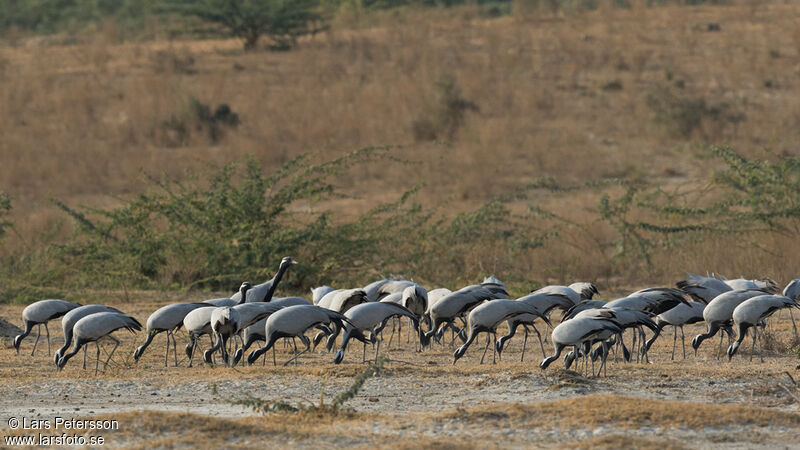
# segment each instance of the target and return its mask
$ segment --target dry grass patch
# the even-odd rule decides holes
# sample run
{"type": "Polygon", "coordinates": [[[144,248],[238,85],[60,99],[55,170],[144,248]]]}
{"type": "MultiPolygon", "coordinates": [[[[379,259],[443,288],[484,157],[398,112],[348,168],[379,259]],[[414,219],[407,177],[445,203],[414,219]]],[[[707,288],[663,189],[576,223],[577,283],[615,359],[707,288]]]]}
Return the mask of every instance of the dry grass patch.
{"type": "Polygon", "coordinates": [[[625,449],[648,450],[676,450],[686,448],[674,442],[667,440],[654,440],[638,437],[614,434],[597,437],[578,442],[574,442],[564,446],[564,448],[579,449],[617,449],[621,450],[625,449]]]}
{"type": "Polygon", "coordinates": [[[655,425],[668,428],[687,427],[698,429],[702,427],[720,427],[732,425],[754,425],[758,426],[781,425],[800,428],[800,415],[754,407],[739,405],[723,405],[660,400],[611,395],[591,395],[583,397],[544,402],[537,404],[499,404],[465,410],[460,409],[444,414],[442,418],[475,422],[498,421],[510,421],[518,427],[550,427],[557,423],[560,428],[580,428],[610,425],[626,428],[635,428],[655,425]]]}

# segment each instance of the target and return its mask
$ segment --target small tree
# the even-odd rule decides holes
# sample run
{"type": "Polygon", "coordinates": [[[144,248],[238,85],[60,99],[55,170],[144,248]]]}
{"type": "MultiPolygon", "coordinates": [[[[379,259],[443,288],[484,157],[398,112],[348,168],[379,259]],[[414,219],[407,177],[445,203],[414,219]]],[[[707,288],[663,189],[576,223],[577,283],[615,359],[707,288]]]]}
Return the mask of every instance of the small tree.
{"type": "Polygon", "coordinates": [[[266,36],[272,40],[271,49],[286,50],[295,45],[298,37],[319,32],[327,28],[320,10],[319,0],[176,0],[169,3],[169,9],[185,15],[198,17],[202,20],[216,24],[224,28],[232,35],[243,39],[245,51],[255,48],[261,35],[266,36]]]}

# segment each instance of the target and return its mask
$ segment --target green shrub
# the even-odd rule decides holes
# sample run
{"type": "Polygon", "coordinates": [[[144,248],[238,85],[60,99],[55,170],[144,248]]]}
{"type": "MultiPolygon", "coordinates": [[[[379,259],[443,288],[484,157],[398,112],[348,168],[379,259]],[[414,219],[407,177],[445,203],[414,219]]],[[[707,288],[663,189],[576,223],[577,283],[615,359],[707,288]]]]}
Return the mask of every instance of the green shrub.
{"type": "Polygon", "coordinates": [[[335,211],[307,207],[338,195],[332,182],[367,162],[390,157],[388,148],[365,148],[323,164],[310,164],[305,156],[293,160],[267,176],[261,174],[261,166],[251,159],[244,164],[230,164],[205,177],[195,176],[179,184],[152,179],[153,188],[116,208],[93,210],[72,208],[58,201],[56,205],[76,220],[76,235],[65,244],[49,247],[48,253],[32,257],[26,262],[18,261],[17,274],[30,273],[36,264],[45,265],[36,270],[50,273],[42,283],[81,288],[128,289],[134,288],[197,289],[229,290],[243,280],[261,280],[270,277],[282,255],[293,255],[301,264],[287,274],[284,284],[289,290],[304,290],[315,284],[361,285],[379,273],[400,273],[454,284],[477,278],[482,272],[467,256],[479,252],[487,257],[519,254],[542,244],[544,238],[532,224],[509,214],[504,200],[495,200],[474,211],[465,213],[450,220],[435,216],[412,202],[414,189],[393,202],[380,205],[357,218],[342,217],[335,211]]]}
{"type": "Polygon", "coordinates": [[[243,40],[245,50],[254,49],[262,35],[272,40],[271,48],[277,50],[287,50],[295,45],[299,37],[310,34],[314,34],[326,28],[325,19],[321,13],[319,0],[253,0],[245,1],[219,0],[172,0],[166,2],[165,11],[172,11],[188,16],[192,16],[220,27],[229,34],[243,40]]]}

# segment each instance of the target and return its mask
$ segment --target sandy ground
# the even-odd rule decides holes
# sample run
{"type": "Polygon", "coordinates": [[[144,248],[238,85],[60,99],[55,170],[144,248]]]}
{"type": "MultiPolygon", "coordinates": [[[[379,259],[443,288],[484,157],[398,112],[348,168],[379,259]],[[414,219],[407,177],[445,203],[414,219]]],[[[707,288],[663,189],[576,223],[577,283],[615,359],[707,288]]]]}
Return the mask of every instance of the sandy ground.
{"type": "MultiPolygon", "coordinates": [[[[395,343],[383,353],[389,360],[380,376],[369,379],[347,406],[347,419],[335,419],[322,430],[323,441],[336,445],[393,445],[393,437],[431,439],[430,445],[445,443],[460,446],[559,446],[587,442],[592,446],[630,446],[641,448],[653,444],[711,448],[723,442],[736,448],[800,448],[800,391],[789,378],[800,379],[797,357],[787,350],[766,352],[765,362],[749,361],[749,345],[731,362],[715,359],[717,340],[705,342],[697,357],[690,352],[685,360],[670,361],[672,331],[667,331],[651,350],[650,364],[609,363],[607,378],[586,378],[565,370],[559,361],[544,373],[537,366],[542,357],[536,341],[530,341],[525,362],[519,362],[522,338],[516,336],[498,364],[478,364],[483,346],[476,343],[454,367],[450,343],[419,354],[403,338],[400,347],[395,343]],[[518,424],[497,414],[478,420],[472,418],[488,408],[512,409],[519,405],[565,405],[576,398],[588,402],[575,411],[578,415],[591,408],[599,395],[653,410],[654,416],[624,425],[616,419],[571,423],[537,414],[535,419],[523,414],[518,424]],[[693,423],[684,423],[658,413],[668,402],[679,402],[688,411],[703,405],[717,409],[693,423]],[[719,422],[732,408],[752,408],[752,415],[779,414],[759,424],[735,419],[719,422]]],[[[142,336],[118,334],[124,340],[107,371],[94,376],[94,346],[89,353],[89,370],[82,370],[79,355],[61,372],[57,372],[45,351],[29,357],[33,340],[25,340],[20,356],[4,345],[0,352],[0,409],[5,416],[0,429],[8,435],[7,418],[123,417],[121,427],[143,427],[141,411],[168,412],[163,422],[171,426],[148,431],[141,435],[110,434],[109,443],[116,446],[147,445],[152,439],[183,435],[173,428],[191,422],[184,413],[232,421],[265,420],[252,410],[234,403],[248,396],[300,405],[318,404],[321,396],[328,405],[367,366],[361,363],[361,345],[351,347],[342,365],[332,365],[332,354],[320,351],[304,355],[297,366],[273,367],[269,358],[266,366],[227,368],[202,364],[190,369],[182,350],[186,335],[178,335],[179,367],[164,366],[164,338],[160,336],[137,365],[130,355],[142,336]]],[[[309,444],[319,436],[280,430],[270,434],[266,442],[301,446],[309,444]]],[[[786,347],[793,335],[789,316],[775,318],[770,325],[778,346],[786,347]]],[[[288,360],[292,349],[278,345],[278,361],[288,360]]],[[[19,307],[3,307],[0,316],[18,317],[19,307]]],[[[52,325],[53,351],[61,344],[60,332],[52,325]]],[[[702,324],[686,328],[687,342],[702,329],[702,324]]],[[[266,420],[285,420],[294,413],[268,414],[266,420]]],[[[145,319],[148,306],[139,306],[136,316],[145,319]]]]}

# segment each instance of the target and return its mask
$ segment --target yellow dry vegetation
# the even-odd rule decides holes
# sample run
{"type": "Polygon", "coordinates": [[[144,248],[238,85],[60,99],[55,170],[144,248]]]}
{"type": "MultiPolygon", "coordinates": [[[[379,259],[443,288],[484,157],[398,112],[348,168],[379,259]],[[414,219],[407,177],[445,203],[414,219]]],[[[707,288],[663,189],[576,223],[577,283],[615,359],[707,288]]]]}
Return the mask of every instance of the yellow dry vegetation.
{"type": "Polygon", "coordinates": [[[635,428],[650,426],[671,428],[684,427],[696,428],[753,425],[759,426],[778,425],[800,427],[800,414],[750,406],[695,403],[613,395],[588,395],[580,397],[534,404],[496,404],[465,410],[455,411],[442,415],[442,419],[457,419],[485,423],[493,421],[511,422],[516,427],[543,427],[556,426],[564,428],[581,428],[608,425],[624,428],[635,428]]]}
{"type": "MultiPolygon", "coordinates": [[[[305,41],[292,52],[243,52],[238,41],[171,41],[120,43],[102,33],[71,39],[69,45],[34,39],[0,47],[0,186],[13,196],[17,239],[6,239],[7,251],[31,250],[43,232],[66,238],[71,231],[66,216],[46,200],[54,196],[72,205],[108,207],[143,190],[150,184],[142,172],[178,181],[190,170],[204,170],[253,154],[267,173],[294,156],[310,151],[318,161],[369,145],[401,145],[393,156],[421,163],[410,167],[386,162],[373,164],[336,181],[347,195],[321,207],[337,210],[337,217],[352,218],[379,202],[397,198],[408,187],[424,183],[417,200],[447,215],[473,208],[494,196],[546,175],[566,184],[620,177],[653,181],[668,190],[703,185],[714,166],[693,157],[705,143],[725,143],[750,156],[796,155],[800,118],[798,3],[741,1],[723,5],[610,8],[554,14],[520,7],[510,16],[487,20],[472,8],[405,10],[397,14],[378,14],[364,22],[339,19],[330,31],[305,41]],[[480,109],[466,112],[464,125],[447,141],[416,141],[412,124],[436,107],[439,81],[453,79],[464,98],[480,109]],[[192,122],[192,98],[213,109],[226,103],[242,122],[213,140],[203,125],[192,122]],[[675,97],[709,114],[694,117],[668,105],[675,97]],[[661,121],[653,105],[668,104],[661,121]]],[[[567,276],[619,284],[634,281],[614,271],[607,244],[612,230],[591,220],[598,200],[596,192],[579,191],[537,195],[535,202],[582,226],[560,229],[560,239],[518,261],[481,261],[484,249],[475,249],[474,264],[500,274],[512,264],[540,280],[566,281],[567,276]]],[[[724,237],[656,254],[654,269],[627,273],[654,282],[671,280],[684,269],[790,280],[799,255],[794,237],[777,234],[746,243],[724,237]]]]}

